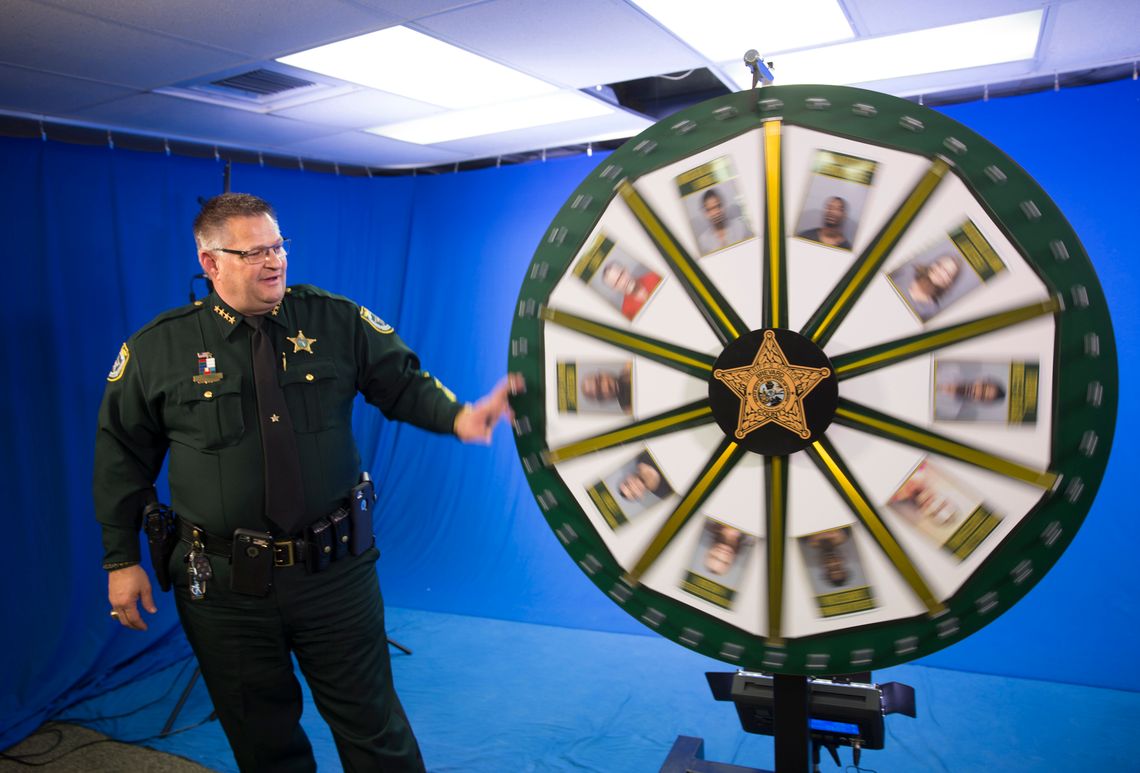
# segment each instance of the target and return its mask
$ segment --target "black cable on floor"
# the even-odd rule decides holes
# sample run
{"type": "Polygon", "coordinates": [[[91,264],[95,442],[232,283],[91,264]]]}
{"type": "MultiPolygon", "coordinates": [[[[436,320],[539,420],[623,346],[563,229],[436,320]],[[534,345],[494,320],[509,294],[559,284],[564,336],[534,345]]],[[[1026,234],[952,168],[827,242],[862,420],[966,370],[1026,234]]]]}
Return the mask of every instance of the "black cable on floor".
{"type": "MultiPolygon", "coordinates": [[[[55,735],[55,741],[44,751],[14,755],[0,751],[0,759],[28,766],[47,766],[81,749],[104,743],[121,743],[131,745],[138,745],[160,738],[173,736],[199,727],[214,718],[212,712],[207,718],[189,726],[163,734],[159,734],[136,740],[122,740],[106,738],[84,743],[47,761],[33,762],[27,758],[40,757],[49,754],[58,749],[63,740],[63,734],[58,728],[45,725],[27,737],[29,739],[42,735],[55,735]]],[[[161,702],[168,697],[174,688],[181,680],[187,668],[194,660],[192,655],[181,661],[182,666],[164,693],[156,699],[123,713],[84,718],[76,718],[76,723],[92,723],[126,718],[134,715],[161,702]]],[[[72,705],[68,709],[98,697],[112,693],[135,683],[127,681],[101,694],[72,705]]],[[[147,676],[157,675],[177,665],[178,660],[147,676]]]]}
{"type": "Polygon", "coordinates": [[[40,767],[52,764],[82,749],[101,744],[114,743],[129,745],[141,745],[162,738],[168,738],[197,728],[213,720],[214,716],[212,712],[206,718],[188,726],[163,734],[157,734],[145,738],[132,740],[123,740],[111,738],[105,738],[83,743],[46,761],[30,761],[25,758],[42,756],[52,752],[62,743],[63,737],[62,731],[57,728],[48,728],[32,734],[29,738],[34,737],[41,732],[57,734],[56,742],[46,751],[17,755],[11,755],[0,751],[0,759],[31,767],[40,767]]]}

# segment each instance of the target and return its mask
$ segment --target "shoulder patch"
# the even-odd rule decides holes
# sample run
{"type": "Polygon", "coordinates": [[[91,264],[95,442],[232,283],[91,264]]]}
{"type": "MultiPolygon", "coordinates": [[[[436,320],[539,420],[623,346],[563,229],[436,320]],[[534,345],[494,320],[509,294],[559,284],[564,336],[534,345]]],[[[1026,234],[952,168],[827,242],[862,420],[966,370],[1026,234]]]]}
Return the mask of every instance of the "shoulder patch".
{"type": "Polygon", "coordinates": [[[129,349],[126,343],[123,343],[107,378],[108,382],[114,382],[119,380],[124,373],[130,357],[129,349]]]}
{"type": "Polygon", "coordinates": [[[362,319],[378,332],[384,334],[390,334],[394,332],[393,328],[372,312],[361,305],[360,310],[360,315],[362,319]]]}

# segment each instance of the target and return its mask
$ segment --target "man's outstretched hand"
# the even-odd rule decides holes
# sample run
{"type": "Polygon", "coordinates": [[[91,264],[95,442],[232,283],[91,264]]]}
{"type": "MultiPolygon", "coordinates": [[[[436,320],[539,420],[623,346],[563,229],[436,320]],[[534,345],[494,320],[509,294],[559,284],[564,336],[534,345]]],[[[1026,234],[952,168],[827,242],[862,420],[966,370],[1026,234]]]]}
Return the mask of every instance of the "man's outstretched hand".
{"type": "Polygon", "coordinates": [[[510,374],[500,381],[492,391],[473,405],[466,405],[456,417],[454,424],[454,434],[465,443],[489,444],[495,427],[502,417],[511,414],[508,401],[509,395],[524,392],[524,383],[520,374],[510,374]]]}

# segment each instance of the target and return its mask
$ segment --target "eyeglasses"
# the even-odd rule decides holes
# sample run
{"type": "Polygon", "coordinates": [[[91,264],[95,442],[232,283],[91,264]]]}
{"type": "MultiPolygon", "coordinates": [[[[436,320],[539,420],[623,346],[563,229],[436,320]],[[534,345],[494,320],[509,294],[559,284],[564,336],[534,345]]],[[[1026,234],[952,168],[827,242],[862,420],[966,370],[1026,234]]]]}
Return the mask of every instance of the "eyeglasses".
{"type": "Polygon", "coordinates": [[[238,257],[244,262],[251,265],[267,262],[271,256],[282,257],[287,254],[287,247],[292,241],[288,238],[284,238],[274,245],[259,247],[248,250],[239,250],[224,248],[212,248],[216,251],[234,255],[238,257]]]}

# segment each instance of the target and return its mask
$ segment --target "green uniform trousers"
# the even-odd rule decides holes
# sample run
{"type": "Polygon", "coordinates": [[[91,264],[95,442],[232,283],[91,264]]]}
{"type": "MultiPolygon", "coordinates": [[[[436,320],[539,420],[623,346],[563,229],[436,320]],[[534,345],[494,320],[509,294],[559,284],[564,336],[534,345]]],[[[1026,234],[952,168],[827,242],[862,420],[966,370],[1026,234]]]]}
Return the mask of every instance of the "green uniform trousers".
{"type": "Polygon", "coordinates": [[[303,704],[291,657],[294,653],[320,713],[330,727],[345,771],[424,771],[419,747],[394,689],[384,623],[383,603],[375,570],[378,550],[336,561],[324,572],[309,575],[304,566],[275,567],[273,588],[264,599],[230,592],[228,559],[210,555],[214,578],[207,583],[205,599],[190,601],[183,557],[188,546],[182,544],[171,559],[178,611],[223,728],[242,772],[288,773],[317,770],[310,743],[299,723],[303,704]]]}

